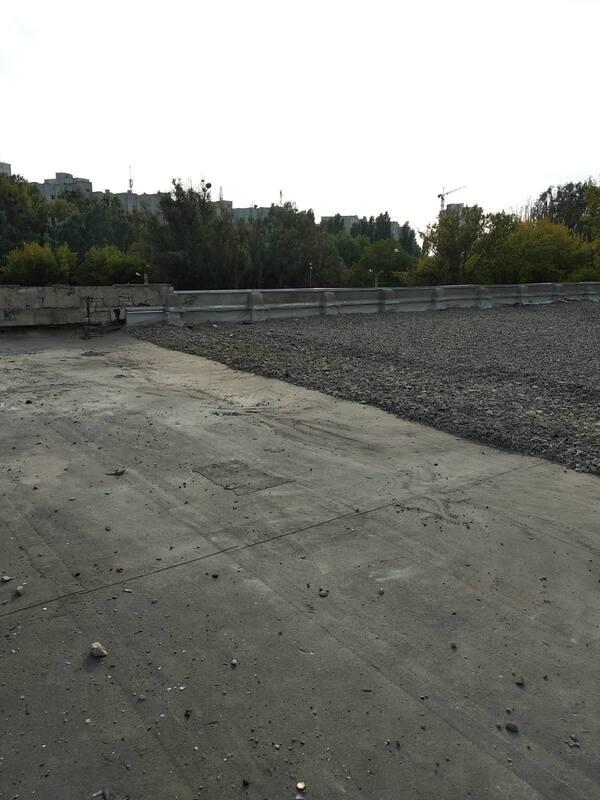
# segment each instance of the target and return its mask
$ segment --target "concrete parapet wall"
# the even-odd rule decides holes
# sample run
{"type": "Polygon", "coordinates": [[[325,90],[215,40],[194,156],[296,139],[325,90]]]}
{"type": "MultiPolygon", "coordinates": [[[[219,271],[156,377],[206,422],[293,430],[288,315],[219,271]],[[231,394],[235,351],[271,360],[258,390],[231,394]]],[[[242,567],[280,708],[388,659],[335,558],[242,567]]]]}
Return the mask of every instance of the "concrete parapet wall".
{"type": "Polygon", "coordinates": [[[60,285],[44,287],[0,286],[0,328],[5,327],[60,325],[89,323],[100,324],[125,319],[127,308],[135,309],[157,307],[162,318],[165,308],[171,301],[173,291],[171,286],[162,284],[118,284],[110,286],[76,286],[60,285]]]}
{"type": "Polygon", "coordinates": [[[381,313],[438,310],[457,308],[491,308],[505,306],[540,304],[571,300],[588,300],[600,302],[600,282],[594,283],[507,285],[464,285],[367,289],[330,288],[322,289],[242,290],[173,292],[164,308],[127,308],[127,325],[133,325],[161,321],[179,325],[204,321],[219,322],[253,322],[282,318],[359,313],[381,313]]]}
{"type": "Polygon", "coordinates": [[[381,313],[441,310],[456,308],[486,308],[584,300],[600,302],[600,283],[582,283],[511,285],[466,285],[452,286],[352,289],[345,288],[266,290],[174,291],[171,286],[163,284],[122,284],[110,286],[61,286],[39,287],[0,286],[0,327],[94,323],[99,324],[126,318],[128,326],[163,321],[177,325],[204,322],[255,322],[280,318],[361,313],[381,313]]]}

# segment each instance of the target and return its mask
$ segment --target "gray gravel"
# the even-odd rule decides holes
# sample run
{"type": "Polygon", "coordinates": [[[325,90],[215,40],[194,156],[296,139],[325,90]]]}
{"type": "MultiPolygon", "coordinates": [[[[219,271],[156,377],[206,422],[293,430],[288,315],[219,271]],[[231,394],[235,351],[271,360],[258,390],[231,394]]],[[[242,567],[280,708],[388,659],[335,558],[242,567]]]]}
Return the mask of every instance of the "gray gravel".
{"type": "Polygon", "coordinates": [[[403,314],[383,314],[273,321],[252,325],[207,324],[181,329],[159,325],[133,331],[135,336],[168,348],[204,356],[238,369],[277,378],[344,398],[372,404],[397,415],[506,449],[553,460],[577,470],[600,473],[600,305],[580,301],[546,306],[482,310],[456,310],[403,314]]]}

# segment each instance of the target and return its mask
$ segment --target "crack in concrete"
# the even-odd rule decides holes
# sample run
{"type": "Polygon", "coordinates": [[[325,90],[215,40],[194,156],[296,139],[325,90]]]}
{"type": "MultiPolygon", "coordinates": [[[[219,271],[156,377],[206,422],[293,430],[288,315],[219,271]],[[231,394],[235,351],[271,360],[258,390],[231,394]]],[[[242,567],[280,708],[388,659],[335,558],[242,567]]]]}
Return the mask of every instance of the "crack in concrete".
{"type": "MultiPolygon", "coordinates": [[[[292,530],[243,545],[234,545],[173,564],[171,564],[117,581],[86,589],[76,590],[56,596],[48,600],[41,601],[0,614],[0,619],[4,619],[12,615],[31,610],[39,607],[75,597],[84,597],[96,592],[119,586],[217,556],[234,551],[242,551],[305,532],[347,518],[357,518],[399,505],[406,507],[406,502],[412,503],[427,494],[423,492],[413,495],[403,502],[396,500],[359,512],[351,511],[292,530]]],[[[501,476],[524,469],[531,469],[538,464],[520,466],[482,479],[468,485],[469,489],[501,476]]],[[[465,490],[464,486],[441,490],[442,493],[449,494],[465,490]]]]}

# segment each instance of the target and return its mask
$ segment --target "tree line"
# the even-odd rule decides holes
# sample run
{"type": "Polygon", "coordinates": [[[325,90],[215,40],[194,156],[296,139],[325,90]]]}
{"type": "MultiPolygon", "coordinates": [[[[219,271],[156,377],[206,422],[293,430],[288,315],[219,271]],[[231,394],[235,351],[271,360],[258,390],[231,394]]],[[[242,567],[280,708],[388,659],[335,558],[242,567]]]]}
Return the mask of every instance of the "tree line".
{"type": "Polygon", "coordinates": [[[486,213],[478,206],[460,208],[441,214],[437,222],[429,226],[423,236],[423,254],[419,262],[401,275],[401,282],[406,285],[478,283],[485,284],[553,282],[568,281],[600,281],[600,184],[591,180],[547,188],[535,201],[525,218],[509,213],[486,213]]]}
{"type": "Polygon", "coordinates": [[[298,210],[292,202],[277,206],[252,220],[234,219],[226,207],[212,198],[209,183],[193,189],[173,180],[171,191],[160,196],[160,213],[126,212],[117,198],[93,198],[74,191],[50,202],[21,177],[0,175],[0,282],[25,285],[64,283],[84,285],[136,282],[146,273],[150,281],[170,283],[178,289],[292,288],[308,286],[386,286],[467,283],[503,283],[582,280],[600,280],[600,186],[592,180],[549,188],[539,196],[526,220],[508,213],[487,214],[479,206],[449,209],[421,234],[422,246],[407,221],[394,237],[389,212],[357,221],[348,232],[339,214],[318,225],[311,210],[298,210]]]}

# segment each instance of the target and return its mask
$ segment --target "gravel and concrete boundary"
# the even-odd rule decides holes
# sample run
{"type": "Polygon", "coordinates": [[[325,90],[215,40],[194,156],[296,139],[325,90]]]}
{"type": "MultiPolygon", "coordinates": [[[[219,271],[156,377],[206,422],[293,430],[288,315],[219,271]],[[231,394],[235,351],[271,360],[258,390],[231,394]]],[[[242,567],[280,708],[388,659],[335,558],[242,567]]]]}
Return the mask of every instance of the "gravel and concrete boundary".
{"type": "Polygon", "coordinates": [[[319,390],[334,396],[374,405],[390,412],[452,433],[513,451],[544,457],[580,471],[600,473],[600,307],[595,303],[581,302],[487,310],[457,309],[438,312],[344,316],[271,321],[257,325],[207,324],[181,329],[159,325],[137,329],[133,335],[162,346],[216,360],[234,368],[281,379],[294,384],[319,390]]]}

